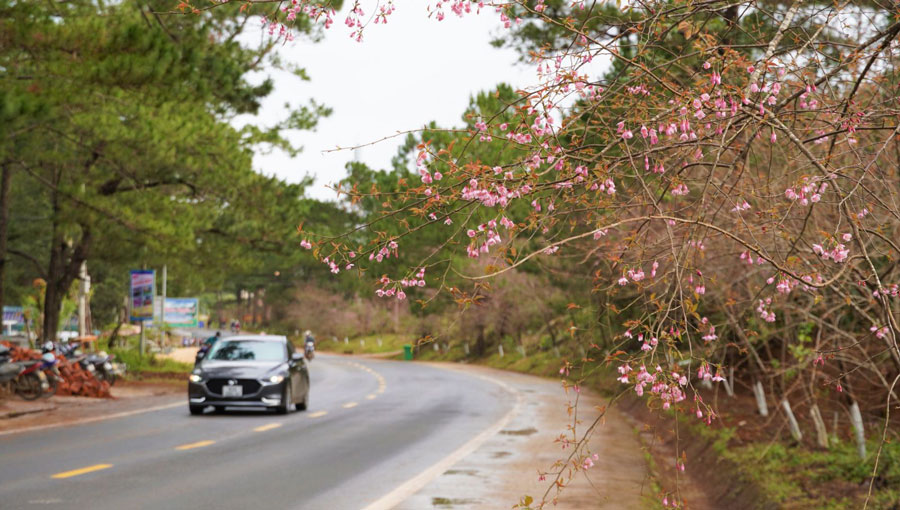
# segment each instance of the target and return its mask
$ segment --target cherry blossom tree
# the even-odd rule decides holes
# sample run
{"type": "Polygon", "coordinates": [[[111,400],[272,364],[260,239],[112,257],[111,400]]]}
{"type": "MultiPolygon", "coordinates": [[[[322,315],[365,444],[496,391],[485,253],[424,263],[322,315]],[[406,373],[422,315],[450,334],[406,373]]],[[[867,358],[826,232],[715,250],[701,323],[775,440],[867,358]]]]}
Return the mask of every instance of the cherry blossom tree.
{"type": "MultiPolygon", "coordinates": [[[[727,385],[727,372],[778,400],[815,407],[819,398],[842,399],[850,408],[865,400],[869,415],[884,419],[884,435],[900,377],[898,235],[900,228],[900,88],[898,72],[900,21],[890,3],[662,1],[599,2],[550,0],[478,2],[453,0],[432,2],[424,12],[436,22],[450,16],[495,15],[508,32],[501,37],[524,51],[535,72],[535,83],[520,90],[491,115],[473,116],[467,130],[448,144],[433,144],[423,135],[411,161],[415,175],[388,192],[345,185],[340,189],[354,200],[373,200],[384,206],[364,226],[339,238],[307,232],[306,247],[335,273],[357,271],[379,276],[373,292],[384,299],[408,299],[448,292],[464,306],[476,302],[483,285],[500,275],[552,258],[580,266],[591,278],[593,290],[622,306],[617,332],[607,347],[581,361],[613,365],[623,389],[664,410],[673,409],[710,424],[717,412],[698,389],[701,384],[727,385]],[[437,242],[407,258],[405,249],[426,231],[437,242]],[[385,262],[402,260],[383,273],[385,262]],[[450,276],[469,285],[448,284],[450,276]]],[[[294,0],[280,3],[264,21],[273,36],[289,36],[291,24],[301,15],[329,27],[337,16],[329,5],[294,0]]],[[[389,21],[395,3],[359,0],[342,21],[355,39],[389,21]]],[[[575,470],[591,468],[591,456],[575,434],[568,465],[575,470]]],[[[660,495],[666,507],[684,505],[678,492],[660,495]]],[[[551,473],[561,483],[566,469],[551,473]]]]}

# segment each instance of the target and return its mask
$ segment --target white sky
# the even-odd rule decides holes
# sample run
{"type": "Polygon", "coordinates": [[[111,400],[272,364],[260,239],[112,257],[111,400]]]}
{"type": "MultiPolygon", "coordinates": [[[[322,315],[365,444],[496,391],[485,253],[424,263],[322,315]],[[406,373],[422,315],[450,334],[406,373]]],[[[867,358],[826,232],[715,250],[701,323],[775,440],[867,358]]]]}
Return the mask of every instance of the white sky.
{"type": "MultiPolygon", "coordinates": [[[[532,67],[517,63],[517,55],[512,49],[497,49],[489,45],[492,35],[503,29],[492,9],[460,19],[450,13],[442,22],[427,18],[426,2],[397,2],[397,7],[387,25],[368,25],[362,44],[352,40],[343,22],[347,7],[336,16],[334,24],[319,44],[299,39],[282,47],[280,51],[284,59],[304,67],[312,80],[307,83],[285,72],[270,73],[275,81],[275,91],[263,104],[259,120],[268,125],[284,116],[283,103],[304,104],[311,98],[333,109],[332,115],[321,120],[315,132],[304,131],[291,133],[290,138],[304,147],[304,151],[294,159],[280,152],[255,156],[254,165],[262,173],[298,182],[306,174],[316,176],[316,183],[307,191],[310,196],[321,199],[333,199],[334,193],[325,185],[336,182],[345,176],[345,163],[354,159],[353,150],[326,153],[322,150],[365,144],[405,130],[418,128],[432,120],[445,127],[459,125],[470,96],[503,82],[522,87],[536,82],[532,67]]],[[[358,159],[373,168],[386,169],[402,140],[401,136],[358,150],[358,159]]]]}

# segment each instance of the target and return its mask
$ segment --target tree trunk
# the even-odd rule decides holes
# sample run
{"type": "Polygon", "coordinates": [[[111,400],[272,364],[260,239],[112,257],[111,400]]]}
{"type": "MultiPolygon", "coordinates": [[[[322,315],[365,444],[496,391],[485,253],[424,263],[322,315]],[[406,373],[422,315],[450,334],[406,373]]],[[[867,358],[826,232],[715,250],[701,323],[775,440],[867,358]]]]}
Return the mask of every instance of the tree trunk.
{"type": "Polygon", "coordinates": [[[5,162],[2,165],[2,176],[0,176],[0,314],[2,314],[4,299],[5,267],[7,246],[9,215],[9,190],[11,185],[12,169],[11,163],[5,162]]]}
{"type": "Polygon", "coordinates": [[[486,347],[484,332],[484,328],[480,326],[476,340],[475,349],[477,356],[481,356],[484,354],[486,347]]]}
{"type": "Polygon", "coordinates": [[[74,247],[58,233],[58,229],[54,226],[53,243],[51,247],[50,260],[48,266],[46,286],[44,301],[44,316],[42,336],[42,342],[55,341],[59,325],[62,302],[79,273],[81,265],[87,258],[91,242],[91,231],[82,226],[82,234],[81,238],[74,247]]]}
{"type": "Polygon", "coordinates": [[[119,331],[123,323],[121,314],[119,318],[115,327],[110,335],[107,345],[107,348],[110,349],[114,348],[119,337],[119,331]]]}

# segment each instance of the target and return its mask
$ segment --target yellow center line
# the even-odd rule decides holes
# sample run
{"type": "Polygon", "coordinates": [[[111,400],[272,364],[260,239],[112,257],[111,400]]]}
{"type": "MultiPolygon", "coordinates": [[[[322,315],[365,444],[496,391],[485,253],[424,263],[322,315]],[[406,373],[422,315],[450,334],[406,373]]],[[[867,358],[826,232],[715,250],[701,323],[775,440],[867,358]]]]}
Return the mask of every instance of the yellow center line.
{"type": "Polygon", "coordinates": [[[107,469],[113,466],[110,464],[99,464],[95,465],[89,466],[82,468],[68,471],[55,474],[50,477],[57,479],[62,479],[77,476],[88,473],[101,470],[107,469]]]}
{"type": "Polygon", "coordinates": [[[254,431],[258,432],[262,432],[274,429],[282,426],[282,423],[271,423],[266,425],[265,425],[254,428],[254,431]]]}
{"type": "Polygon", "coordinates": [[[375,399],[376,397],[376,395],[375,394],[371,394],[366,396],[366,399],[371,400],[375,399]]]}
{"type": "Polygon", "coordinates": [[[319,411],[311,413],[309,415],[310,418],[317,418],[325,415],[328,413],[325,411],[319,411]]]}
{"type": "Polygon", "coordinates": [[[215,443],[215,441],[210,440],[201,441],[182,445],[175,448],[177,450],[186,450],[203,447],[208,446],[215,443]]]}
{"type": "Polygon", "coordinates": [[[342,405],[343,408],[352,408],[358,405],[356,402],[349,402],[342,405]]]}

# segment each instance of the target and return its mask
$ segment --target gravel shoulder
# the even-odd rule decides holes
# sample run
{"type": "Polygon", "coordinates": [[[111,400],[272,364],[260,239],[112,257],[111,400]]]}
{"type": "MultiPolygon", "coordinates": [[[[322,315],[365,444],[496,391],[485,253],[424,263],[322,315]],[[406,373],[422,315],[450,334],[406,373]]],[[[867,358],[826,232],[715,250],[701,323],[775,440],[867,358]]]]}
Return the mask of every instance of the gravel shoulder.
{"type": "Polygon", "coordinates": [[[517,394],[519,403],[516,413],[500,432],[399,505],[396,509],[413,510],[425,508],[486,509],[509,508],[527,494],[534,499],[533,507],[537,506],[547,491],[547,507],[561,509],[638,509],[647,507],[647,497],[651,497],[648,472],[641,444],[632,426],[622,413],[614,408],[608,410],[589,440],[589,451],[599,457],[590,469],[574,472],[567,468],[563,469],[568,485],[559,493],[551,486],[556,476],[549,474],[542,480],[539,473],[560,471],[557,461],[565,462],[572,448],[563,449],[559,439],[574,424],[579,438],[599,415],[605,401],[597,396],[583,391],[578,395],[577,421],[568,412],[570,404],[574,403],[575,393],[566,394],[559,382],[480,366],[438,363],[443,367],[489,378],[501,382],[517,394]]]}

